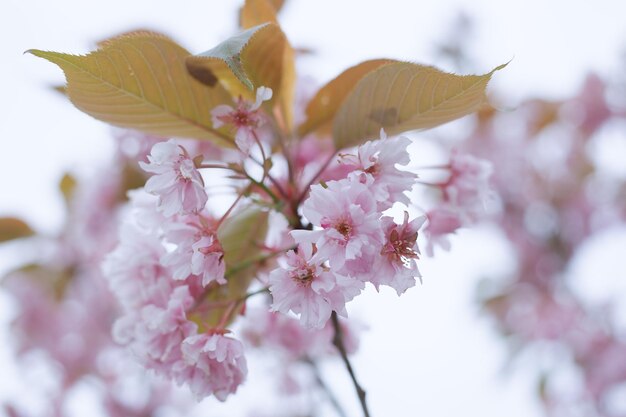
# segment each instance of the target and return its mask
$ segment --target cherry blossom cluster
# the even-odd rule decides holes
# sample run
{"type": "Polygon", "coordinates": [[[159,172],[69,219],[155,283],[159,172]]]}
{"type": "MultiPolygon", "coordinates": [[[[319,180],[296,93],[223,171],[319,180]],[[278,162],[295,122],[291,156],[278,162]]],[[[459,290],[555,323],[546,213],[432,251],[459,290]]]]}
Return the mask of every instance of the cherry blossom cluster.
{"type": "Polygon", "coordinates": [[[626,222],[626,201],[623,197],[624,179],[606,170],[591,150],[600,145],[604,130],[624,121],[626,103],[609,105],[606,82],[595,75],[590,75],[577,95],[561,102],[534,100],[524,101],[514,115],[487,112],[479,116],[475,130],[467,138],[465,149],[494,161],[493,186],[502,207],[501,213],[495,219],[514,249],[517,266],[513,273],[501,282],[494,280],[483,302],[493,316],[500,330],[518,346],[531,351],[538,346],[547,345],[566,353],[545,370],[536,382],[549,415],[571,415],[585,409],[585,415],[620,416],[625,412],[614,408],[615,399],[623,395],[623,385],[626,381],[626,367],[620,357],[626,356],[626,343],[617,319],[611,312],[610,302],[596,306],[577,288],[571,277],[580,249],[595,235],[626,222]],[[568,385],[561,384],[559,375],[567,371],[579,375],[568,385]],[[513,132],[507,130],[514,122],[519,128],[513,132]],[[552,146],[558,146],[559,152],[550,152],[552,146]]]}
{"type": "MultiPolygon", "coordinates": [[[[119,148],[108,169],[99,170],[98,175],[70,186],[62,185],[68,211],[65,227],[57,236],[36,236],[29,243],[27,265],[9,273],[2,284],[15,301],[19,313],[12,323],[12,340],[18,350],[20,360],[20,374],[28,374],[29,369],[36,369],[34,375],[46,374],[46,370],[54,375],[53,384],[45,379],[24,377],[30,393],[27,403],[17,398],[6,404],[0,405],[8,415],[23,417],[36,415],[60,417],[69,415],[68,406],[77,392],[89,390],[92,394],[92,406],[98,406],[107,416],[121,417],[154,415],[167,406],[177,415],[185,415],[193,401],[177,401],[171,386],[164,381],[150,377],[112,338],[111,330],[116,317],[119,313],[118,302],[101,272],[100,263],[118,242],[118,226],[117,211],[124,202],[123,197],[127,187],[132,185],[136,175],[142,184],[146,179],[139,173],[136,158],[143,154],[134,141],[134,135],[119,131],[115,135],[119,148]]],[[[64,182],[72,184],[75,180],[68,174],[64,182]]]]}
{"type": "MultiPolygon", "coordinates": [[[[117,342],[128,346],[144,366],[181,384],[186,383],[199,399],[212,394],[222,401],[238,387],[245,377],[247,370],[241,342],[229,336],[222,327],[199,332],[199,326],[190,318],[201,301],[207,285],[225,283],[223,253],[215,234],[214,219],[196,211],[198,207],[183,203],[187,197],[198,203],[202,188],[185,194],[188,187],[196,187],[195,180],[181,175],[171,180],[180,183],[177,188],[162,180],[162,190],[166,190],[157,203],[148,195],[132,194],[132,202],[143,198],[145,206],[135,203],[136,223],[124,223],[118,246],[108,257],[103,267],[111,286],[126,313],[116,321],[113,331],[117,342]],[[183,213],[190,207],[191,213],[164,217],[174,205],[183,213]],[[176,247],[168,253],[166,245],[176,247]]],[[[174,151],[170,153],[171,161],[163,164],[180,171],[185,170],[184,159],[180,161],[179,146],[167,142],[156,144],[150,156],[151,163],[155,164],[159,149],[166,146],[174,151]]],[[[169,171],[150,178],[160,180],[158,176],[168,176],[169,171]]],[[[145,189],[152,186],[149,179],[145,189]]],[[[144,165],[146,170],[154,168],[144,165]]]]}
{"type": "Polygon", "coordinates": [[[462,227],[471,225],[487,218],[486,205],[495,198],[490,181],[493,170],[492,163],[485,159],[480,159],[468,153],[462,153],[457,150],[453,150],[450,155],[449,163],[438,168],[448,171],[448,179],[432,184],[440,190],[442,198],[442,202],[426,213],[428,224],[424,231],[429,240],[425,250],[429,256],[433,255],[434,247],[438,246],[445,250],[450,250],[449,237],[462,227]]]}
{"type": "Polygon", "coordinates": [[[350,166],[351,171],[346,178],[312,186],[308,197],[302,205],[303,216],[314,230],[293,230],[291,235],[298,246],[296,251],[287,252],[283,266],[272,271],[269,278],[273,302],[272,309],[285,313],[292,312],[298,314],[305,327],[323,328],[333,311],[346,316],[345,304],[361,292],[367,281],[377,288],[383,284],[395,289],[399,295],[415,284],[415,278],[420,276],[416,263],[419,253],[416,240],[419,228],[424,220],[423,216],[409,222],[406,210],[402,224],[396,224],[392,217],[382,214],[396,202],[408,202],[405,192],[410,190],[417,176],[411,172],[399,170],[395,164],[405,165],[410,161],[406,148],[410,142],[407,138],[388,139],[381,131],[381,139],[366,143],[358,148],[355,155],[342,155],[342,162],[350,166]]]}
{"type": "MultiPolygon", "coordinates": [[[[417,283],[419,258],[418,235],[423,225],[428,224],[429,247],[478,217],[490,173],[486,164],[467,155],[451,154],[449,180],[438,185],[442,190],[439,205],[425,216],[410,218],[409,211],[415,210],[410,194],[419,177],[408,168],[410,139],[385,135],[338,153],[328,136],[307,135],[283,150],[261,105],[272,97],[271,89],[260,87],[254,103],[239,97],[232,106],[220,105],[211,112],[214,125],[233,132],[236,149],[220,149],[206,142],[151,137],[137,132],[116,131],[118,152],[110,172],[100,183],[66,196],[72,207],[68,230],[58,239],[61,252],[51,259],[64,259],[67,264],[45,266],[63,272],[54,287],[41,289],[36,279],[21,279],[33,271],[19,271],[19,279],[6,280],[24,310],[13,326],[26,337],[20,342],[24,352],[40,349],[48,352],[67,374],[66,388],[92,374],[112,385],[103,392],[110,415],[153,414],[170,401],[170,387],[150,378],[151,395],[145,403],[129,405],[112,393],[121,376],[103,372],[101,362],[130,352],[133,360],[159,377],[187,387],[198,400],[211,396],[223,401],[245,381],[248,369],[245,350],[255,348],[282,358],[277,366],[281,389],[292,394],[317,390],[330,395],[318,374],[317,363],[329,357],[354,353],[358,346],[358,327],[347,321],[346,305],[371,284],[377,290],[387,285],[400,295],[417,283]],[[225,245],[233,246],[232,237],[220,234],[223,225],[253,208],[259,215],[255,222],[267,222],[268,231],[254,237],[237,262],[229,264],[225,245]],[[233,204],[221,208],[218,193],[211,192],[218,177],[233,204]],[[67,338],[75,333],[88,342],[68,351],[67,338]],[[449,213],[456,226],[446,227],[436,220],[439,213],[449,213]],[[248,300],[258,294],[259,306],[248,309],[248,300]],[[35,304],[27,302],[34,297],[43,301],[35,304]]],[[[58,396],[55,405],[62,408],[64,396],[58,396]]]]}
{"type": "MultiPolygon", "coordinates": [[[[270,311],[285,315],[285,326],[278,327],[281,333],[298,321],[307,331],[298,339],[321,339],[316,344],[330,348],[331,315],[347,316],[346,304],[362,292],[368,282],[378,289],[386,285],[401,295],[420,278],[417,262],[419,258],[418,233],[427,216],[409,219],[410,192],[418,176],[405,168],[411,162],[407,148],[411,141],[405,137],[387,137],[382,129],[379,138],[338,154],[324,149],[325,138],[304,138],[289,154],[272,153],[273,138],[261,105],[273,95],[269,88],[260,87],[254,103],[239,98],[234,106],[220,105],[211,112],[215,124],[235,133],[237,150],[216,152],[191,141],[170,140],[153,143],[138,165],[149,177],[142,190],[130,192],[130,209],[122,226],[119,243],[102,267],[124,313],[114,325],[115,340],[129,348],[140,363],[157,374],[188,386],[198,399],[211,395],[223,401],[244,381],[247,371],[243,345],[232,331],[233,324],[245,311],[246,292],[235,297],[215,295],[231,292],[230,276],[239,266],[227,264],[219,226],[253,205],[272,214],[270,228],[276,230],[258,243],[256,273],[260,293],[271,293],[270,311]],[[204,172],[230,171],[229,179],[235,191],[233,205],[221,212],[211,205],[210,189],[205,182],[204,172]],[[280,160],[291,166],[292,172],[281,169],[280,160]],[[395,219],[390,208],[399,213],[400,222],[395,219]]],[[[450,166],[450,179],[443,185],[442,205],[456,208],[454,213],[475,212],[484,193],[489,172],[484,163],[455,153],[450,166]]]]}

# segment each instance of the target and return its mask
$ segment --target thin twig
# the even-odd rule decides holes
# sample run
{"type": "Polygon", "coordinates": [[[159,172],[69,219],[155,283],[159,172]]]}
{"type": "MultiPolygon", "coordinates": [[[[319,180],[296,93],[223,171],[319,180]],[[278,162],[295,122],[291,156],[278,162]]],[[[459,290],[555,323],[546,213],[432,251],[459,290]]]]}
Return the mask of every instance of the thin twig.
{"type": "Polygon", "coordinates": [[[318,171],[301,191],[297,199],[294,203],[294,207],[298,207],[306,195],[309,188],[318,178],[328,166],[334,158],[337,152],[335,151],[325,162],[318,171]]]}
{"type": "Polygon", "coordinates": [[[327,385],[322,378],[319,368],[315,362],[311,359],[307,357],[306,362],[311,366],[317,385],[323,390],[329,401],[340,417],[348,417],[345,411],[332,391],[327,385]]]}
{"type": "Polygon", "coordinates": [[[365,417],[371,417],[366,402],[366,393],[365,391],[358,382],[351,364],[348,358],[343,339],[343,335],[338,318],[337,313],[333,310],[331,317],[335,333],[333,340],[333,343],[337,348],[352,380],[354,386],[356,391],[365,417]]]}
{"type": "Polygon", "coordinates": [[[278,204],[281,200],[262,182],[260,182],[255,179],[246,172],[244,170],[243,175],[247,178],[254,184],[256,185],[264,191],[271,197],[274,204],[278,204]]]}
{"type": "MultiPolygon", "coordinates": [[[[283,198],[287,199],[288,197],[287,193],[284,190],[278,181],[268,172],[263,177],[267,177],[270,181],[276,188],[283,198]]],[[[251,156],[250,155],[250,159],[262,168],[265,169],[265,167],[263,163],[257,159],[251,156]]]]}

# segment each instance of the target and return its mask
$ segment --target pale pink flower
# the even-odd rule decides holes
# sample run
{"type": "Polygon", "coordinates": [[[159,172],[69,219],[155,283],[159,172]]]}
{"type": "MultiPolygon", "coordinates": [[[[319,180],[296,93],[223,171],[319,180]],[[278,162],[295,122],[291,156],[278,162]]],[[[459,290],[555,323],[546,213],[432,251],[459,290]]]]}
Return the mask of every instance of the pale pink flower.
{"type": "Polygon", "coordinates": [[[174,250],[164,255],[161,259],[163,265],[172,267],[173,278],[177,280],[184,280],[193,274],[201,277],[202,285],[205,286],[212,282],[216,282],[220,284],[225,284],[225,267],[223,250],[212,226],[213,220],[198,216],[180,217],[179,221],[168,224],[165,228],[165,236],[168,243],[178,245],[174,250]]]}
{"type": "Polygon", "coordinates": [[[172,377],[174,368],[182,359],[181,345],[186,338],[196,333],[197,325],[186,318],[186,310],[193,306],[194,300],[190,294],[187,286],[179,286],[173,291],[166,307],[162,308],[154,305],[148,305],[136,311],[132,311],[118,319],[113,328],[113,334],[116,342],[125,345],[129,345],[132,352],[145,367],[165,376],[172,377]]]}
{"type": "Polygon", "coordinates": [[[439,246],[446,251],[450,249],[449,235],[454,233],[462,226],[462,222],[458,214],[449,208],[443,207],[438,207],[426,213],[428,221],[427,225],[424,230],[425,235],[427,239],[426,253],[430,256],[433,256],[435,246],[439,246]]]}
{"type": "Polygon", "coordinates": [[[406,166],[410,161],[410,157],[406,149],[411,142],[407,137],[388,138],[382,128],[380,134],[381,140],[369,141],[358,147],[356,155],[345,154],[341,156],[344,163],[354,167],[354,171],[350,174],[355,180],[367,185],[382,210],[391,207],[394,202],[409,203],[409,199],[405,192],[410,191],[417,177],[414,173],[397,169],[396,164],[406,166]],[[367,177],[371,177],[373,181],[369,181],[367,177]]]}
{"type": "Polygon", "coordinates": [[[158,210],[158,205],[159,197],[149,193],[143,188],[128,191],[127,195],[130,203],[128,207],[129,212],[123,221],[133,224],[145,233],[158,235],[159,231],[163,225],[169,222],[168,218],[164,216],[162,212],[158,210]]]}
{"type": "Polygon", "coordinates": [[[447,203],[457,207],[471,218],[477,217],[484,212],[485,202],[492,197],[493,193],[489,185],[489,180],[493,171],[491,163],[485,160],[479,159],[467,154],[460,154],[456,152],[451,153],[450,168],[450,177],[441,187],[444,194],[444,199],[447,203]]]}
{"type": "Polygon", "coordinates": [[[204,208],[208,198],[204,186],[203,180],[193,161],[184,149],[173,140],[155,144],[152,148],[151,153],[148,157],[149,163],[139,162],[141,168],[150,173],[157,174],[148,179],[145,186],[146,191],[159,197],[159,208],[165,216],[170,217],[176,214],[198,212],[204,208]]]}
{"type": "Polygon", "coordinates": [[[330,317],[333,310],[342,315],[346,315],[345,304],[361,292],[363,285],[360,281],[331,272],[323,266],[321,261],[313,259],[312,247],[309,243],[298,246],[298,252],[290,251],[286,254],[286,265],[272,271],[269,277],[270,291],[273,298],[272,311],[279,311],[286,314],[290,311],[300,315],[300,321],[304,326],[309,327],[322,328],[330,317]]]}
{"type": "Polygon", "coordinates": [[[586,78],[582,88],[578,96],[571,103],[571,109],[565,108],[571,111],[565,114],[575,123],[576,123],[585,134],[590,135],[600,128],[610,117],[614,115],[614,111],[609,105],[606,98],[608,89],[605,81],[600,78],[597,74],[589,73],[586,78]]]}
{"type": "Polygon", "coordinates": [[[403,223],[399,225],[395,223],[391,217],[383,217],[381,221],[385,236],[385,242],[379,255],[375,257],[374,268],[369,281],[378,289],[380,284],[392,287],[400,295],[416,284],[415,277],[421,277],[416,262],[419,255],[419,250],[417,243],[418,230],[426,220],[425,215],[408,222],[408,212],[405,211],[403,223]]]}
{"type": "Polygon", "coordinates": [[[199,227],[194,225],[191,217],[184,217],[178,220],[164,224],[164,239],[167,245],[176,245],[174,249],[164,254],[161,258],[161,263],[165,266],[170,267],[172,271],[172,278],[176,280],[184,280],[192,274],[191,267],[191,261],[193,254],[193,245],[199,237],[200,233],[199,227]]]}
{"type": "Polygon", "coordinates": [[[216,282],[220,284],[226,284],[225,273],[224,253],[221,245],[215,233],[203,236],[192,245],[193,253],[191,261],[191,270],[193,274],[202,276],[202,285],[205,286],[212,282],[216,282]]]}
{"type": "Polygon", "coordinates": [[[314,226],[321,227],[323,230],[298,230],[290,232],[297,243],[311,243],[317,246],[317,257],[323,260],[329,260],[331,268],[337,271],[342,268],[346,261],[360,259],[367,247],[382,247],[382,231],[379,219],[381,214],[378,210],[374,197],[364,184],[345,179],[340,181],[331,181],[326,184],[327,188],[317,185],[312,186],[309,198],[303,203],[303,214],[314,226]]]}
{"type": "Polygon", "coordinates": [[[247,374],[247,366],[242,343],[238,340],[218,333],[195,335],[186,338],[182,345],[183,362],[179,363],[176,372],[176,379],[179,384],[187,384],[199,400],[213,394],[219,401],[225,401],[229,394],[235,393],[237,389],[243,382],[247,374]]]}
{"type": "Polygon", "coordinates": [[[168,300],[173,288],[173,284],[169,278],[169,270],[160,264],[160,258],[166,253],[158,237],[139,228],[132,224],[123,224],[120,233],[120,242],[116,249],[108,255],[103,263],[102,269],[112,291],[125,309],[136,309],[148,304],[163,306],[167,305],[168,300]]]}
{"type": "Polygon", "coordinates": [[[251,148],[256,142],[255,138],[256,130],[265,123],[265,119],[263,115],[259,110],[263,102],[272,99],[272,89],[265,87],[259,87],[256,92],[256,101],[252,103],[240,97],[237,103],[236,109],[228,105],[220,105],[216,107],[211,111],[213,127],[217,129],[225,125],[230,125],[236,129],[235,141],[238,147],[245,155],[249,154],[251,148]]]}

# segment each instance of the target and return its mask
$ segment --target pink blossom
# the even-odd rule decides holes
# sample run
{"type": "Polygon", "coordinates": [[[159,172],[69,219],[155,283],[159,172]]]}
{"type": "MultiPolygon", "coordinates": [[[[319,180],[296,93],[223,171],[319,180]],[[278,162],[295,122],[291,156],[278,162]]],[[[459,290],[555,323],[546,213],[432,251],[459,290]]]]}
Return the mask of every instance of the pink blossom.
{"type": "Polygon", "coordinates": [[[439,246],[446,251],[450,249],[450,243],[448,239],[449,235],[455,233],[462,225],[459,215],[454,211],[446,207],[440,207],[429,211],[426,215],[428,222],[426,227],[424,230],[427,240],[426,252],[428,256],[432,256],[434,252],[434,246],[438,245],[439,246]]]}
{"type": "Polygon", "coordinates": [[[477,217],[484,212],[484,203],[493,195],[489,185],[489,180],[493,170],[490,162],[476,158],[468,154],[460,154],[456,152],[451,153],[450,168],[450,177],[442,186],[442,190],[444,194],[444,198],[447,203],[459,208],[462,212],[467,214],[471,218],[477,217]]]}
{"type": "Polygon", "coordinates": [[[323,266],[321,261],[313,259],[312,247],[309,243],[298,246],[298,252],[290,251],[286,255],[286,265],[273,270],[269,277],[270,291],[273,298],[272,310],[286,314],[290,311],[300,315],[300,322],[307,327],[322,328],[330,317],[333,310],[345,316],[345,303],[361,292],[363,285],[360,281],[331,272],[323,266]]]}
{"type": "Polygon", "coordinates": [[[103,263],[102,269],[112,291],[125,309],[136,309],[148,304],[163,306],[167,305],[168,300],[173,288],[173,284],[169,278],[169,270],[160,264],[160,258],[166,253],[157,236],[140,229],[136,226],[131,224],[125,224],[121,227],[120,242],[116,249],[108,255],[103,263]]]}
{"type": "Polygon", "coordinates": [[[217,333],[190,336],[182,343],[183,362],[179,363],[176,373],[176,379],[179,384],[188,384],[191,390],[196,396],[199,401],[208,395],[213,395],[221,401],[225,401],[228,395],[236,392],[238,386],[242,384],[247,374],[247,365],[242,344],[239,340],[217,333]]]}
{"type": "Polygon", "coordinates": [[[236,129],[235,141],[238,147],[245,155],[249,154],[251,148],[256,142],[255,138],[256,130],[264,124],[265,120],[263,116],[259,111],[262,103],[272,98],[272,89],[265,87],[259,87],[256,92],[256,99],[255,103],[251,103],[240,97],[237,103],[237,108],[227,105],[220,105],[216,107],[211,111],[213,127],[218,129],[224,125],[230,125],[236,129]]]}
{"type": "Polygon", "coordinates": [[[405,192],[410,191],[417,177],[414,173],[397,169],[395,164],[406,165],[411,161],[406,149],[411,142],[407,137],[388,138],[382,128],[380,134],[381,140],[369,141],[357,148],[357,155],[342,154],[342,162],[353,166],[354,170],[350,175],[360,182],[366,184],[374,196],[380,208],[385,209],[391,207],[394,202],[409,203],[409,199],[405,192]],[[372,177],[371,183],[366,177],[372,177]]]}
{"type": "Polygon", "coordinates": [[[224,253],[221,245],[215,233],[207,236],[202,236],[202,238],[192,245],[193,253],[191,263],[191,271],[196,275],[202,275],[202,285],[205,286],[212,282],[216,282],[220,284],[226,284],[225,273],[224,253]]]}
{"type": "Polygon", "coordinates": [[[416,261],[419,255],[419,250],[416,241],[419,229],[426,220],[425,215],[408,222],[408,212],[405,211],[403,223],[399,225],[395,223],[391,217],[383,217],[381,221],[385,236],[385,242],[379,256],[375,256],[374,268],[369,281],[378,289],[380,285],[386,285],[394,288],[399,295],[415,285],[415,278],[420,276],[416,261]]]}
{"type": "Polygon", "coordinates": [[[339,181],[331,181],[327,183],[327,188],[317,185],[312,186],[309,198],[303,203],[303,215],[315,226],[321,227],[323,230],[298,230],[290,232],[297,243],[314,243],[317,247],[317,257],[323,260],[329,260],[332,269],[337,271],[342,268],[347,260],[362,259],[365,249],[369,247],[382,247],[382,231],[379,220],[380,216],[374,197],[368,188],[364,184],[346,179],[339,181]]]}
{"type": "Polygon", "coordinates": [[[183,147],[179,145],[173,139],[166,142],[157,143],[152,148],[151,153],[148,157],[150,163],[139,162],[142,169],[155,175],[148,179],[145,186],[146,191],[159,197],[159,208],[165,216],[170,217],[176,214],[198,212],[204,208],[208,198],[204,186],[204,182],[193,161],[183,147]]]}
{"type": "Polygon", "coordinates": [[[223,250],[212,225],[213,221],[201,216],[189,216],[166,226],[165,235],[168,242],[177,245],[176,249],[164,255],[161,260],[163,265],[172,267],[174,279],[181,280],[187,279],[192,274],[202,277],[202,285],[205,286],[212,282],[216,282],[220,284],[225,284],[225,267],[223,250]]]}
{"type": "Polygon", "coordinates": [[[181,345],[186,338],[196,333],[198,327],[186,318],[186,310],[190,308],[194,301],[190,294],[187,286],[180,286],[173,291],[166,307],[162,308],[155,305],[147,305],[139,310],[131,311],[116,321],[112,332],[117,343],[130,346],[131,350],[143,365],[165,376],[172,377],[175,364],[182,360],[181,345]]]}

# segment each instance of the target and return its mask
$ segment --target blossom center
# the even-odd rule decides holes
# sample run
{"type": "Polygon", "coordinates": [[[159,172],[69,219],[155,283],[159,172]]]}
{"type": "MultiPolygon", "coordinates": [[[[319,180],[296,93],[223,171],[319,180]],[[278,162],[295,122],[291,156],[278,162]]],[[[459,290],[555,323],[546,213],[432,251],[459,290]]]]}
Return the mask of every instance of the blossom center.
{"type": "Polygon", "coordinates": [[[389,255],[402,262],[406,262],[410,259],[417,259],[419,254],[413,249],[415,245],[417,237],[417,232],[409,235],[401,236],[397,230],[393,230],[389,236],[389,241],[382,251],[383,254],[389,255]]]}
{"type": "Polygon", "coordinates": [[[193,174],[194,166],[186,161],[184,160],[180,162],[180,163],[178,171],[178,177],[179,181],[185,181],[192,180],[193,176],[193,174]]]}
{"type": "Polygon", "coordinates": [[[253,124],[253,122],[249,116],[250,116],[248,111],[238,109],[232,116],[234,125],[240,127],[245,126],[249,126],[253,124]]]}
{"type": "Polygon", "coordinates": [[[370,158],[370,161],[374,163],[368,167],[368,168],[363,171],[375,177],[380,173],[380,169],[381,169],[380,165],[377,160],[377,158],[370,158]]]}
{"type": "Polygon", "coordinates": [[[291,277],[298,285],[303,286],[310,286],[312,281],[314,280],[316,276],[314,268],[310,266],[305,266],[295,270],[291,272],[291,277]]]}
{"type": "Polygon", "coordinates": [[[351,221],[349,218],[341,217],[339,219],[333,220],[326,218],[322,218],[320,225],[325,229],[333,228],[347,240],[352,236],[353,226],[351,221]]]}

